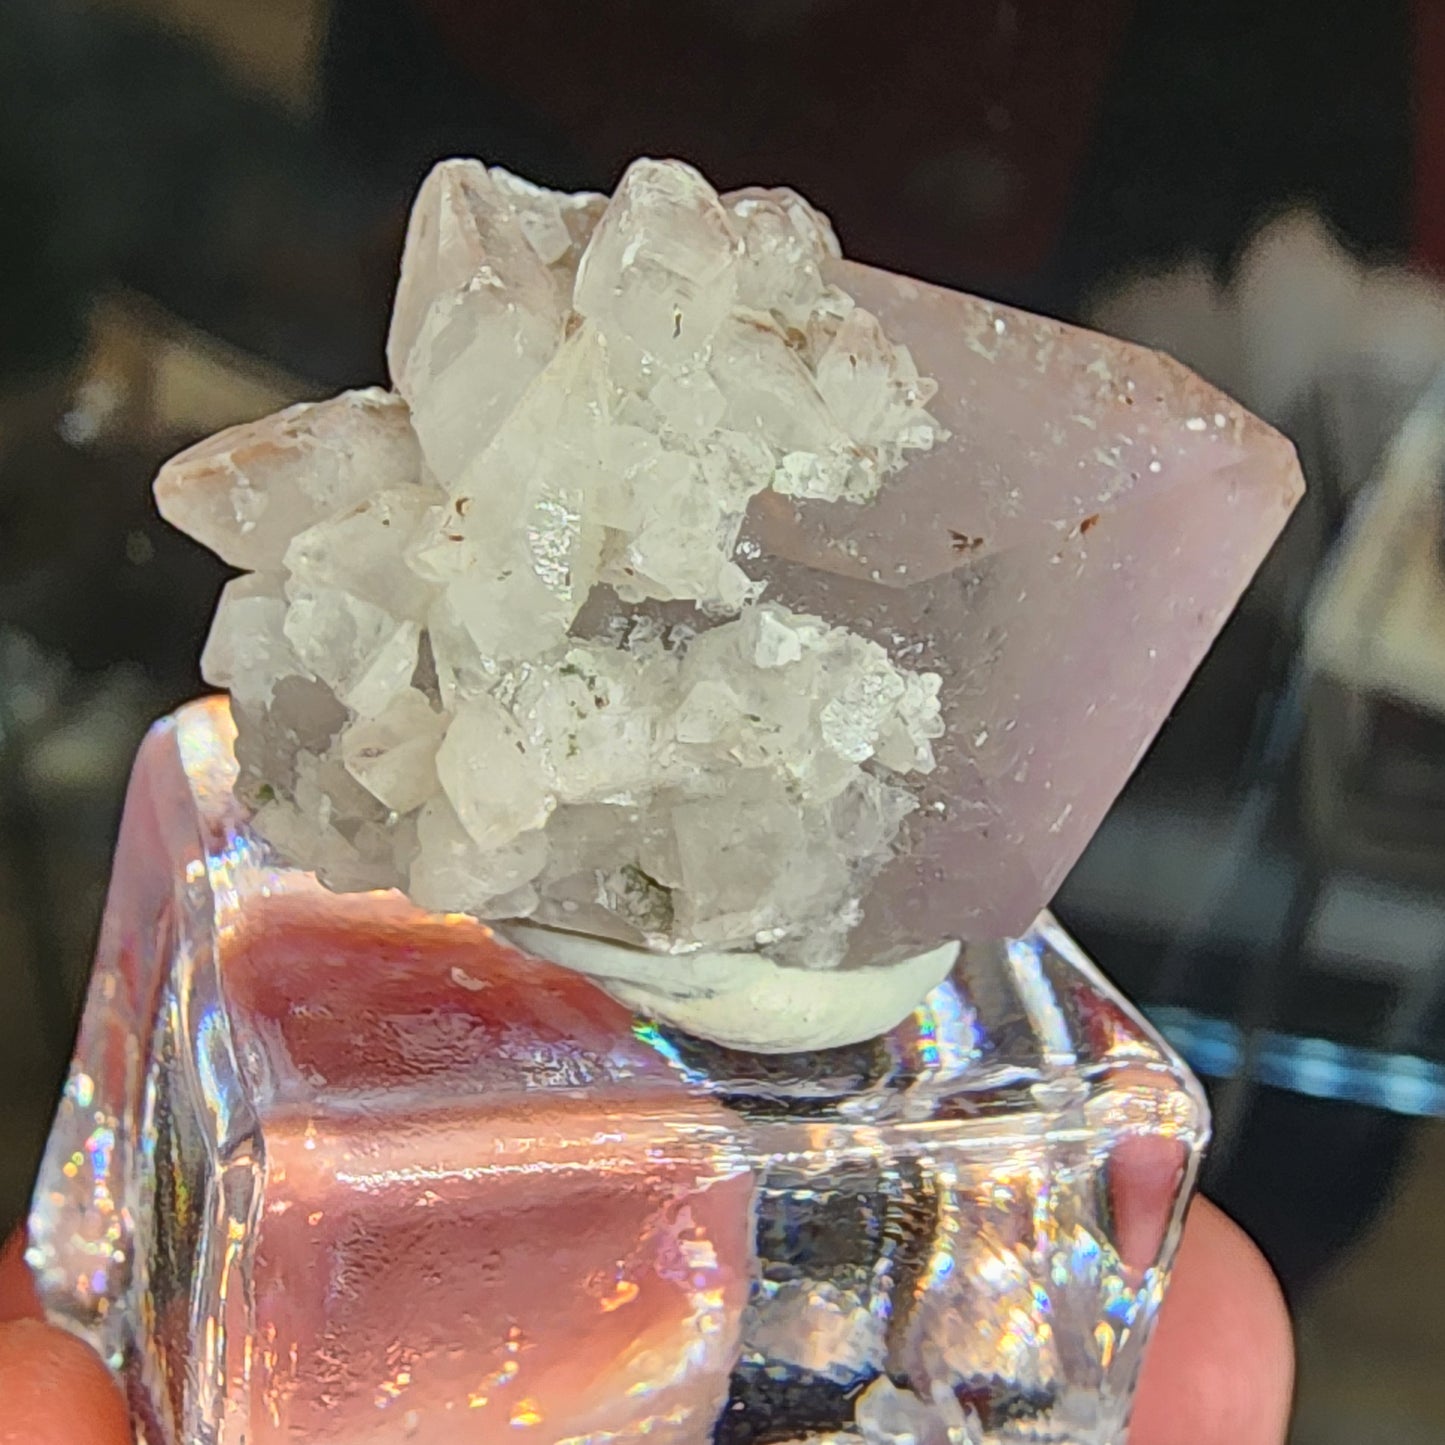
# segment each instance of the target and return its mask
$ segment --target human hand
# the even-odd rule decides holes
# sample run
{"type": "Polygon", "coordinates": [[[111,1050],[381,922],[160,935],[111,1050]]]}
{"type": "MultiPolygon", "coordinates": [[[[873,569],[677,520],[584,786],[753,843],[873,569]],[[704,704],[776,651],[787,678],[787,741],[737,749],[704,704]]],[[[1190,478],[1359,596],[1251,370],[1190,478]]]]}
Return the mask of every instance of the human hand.
{"type": "MultiPolygon", "coordinates": [[[[1144,1369],[1130,1445],[1283,1445],[1292,1388],[1293,1354],[1290,1325],[1276,1283],[1262,1257],[1241,1231],[1205,1200],[1197,1200],[1190,1213],[1173,1280],[1144,1369]]],[[[0,1255],[0,1445],[126,1445],[131,1438],[121,1398],[100,1361],[79,1341],[38,1321],[39,1311],[16,1241],[0,1255]]]]}
{"type": "Polygon", "coordinates": [[[0,1250],[0,1445],[125,1445],[132,1439],[122,1397],[99,1358],[78,1339],[41,1322],[38,1304],[21,1254],[21,1242],[18,1236],[0,1250]]]}
{"type": "Polygon", "coordinates": [[[1190,1211],[1170,1285],[1144,1364],[1129,1445],[1284,1445],[1293,1393],[1294,1361],[1293,1334],[1283,1298],[1269,1265],[1243,1231],[1207,1200],[1196,1198],[1190,1211]]]}

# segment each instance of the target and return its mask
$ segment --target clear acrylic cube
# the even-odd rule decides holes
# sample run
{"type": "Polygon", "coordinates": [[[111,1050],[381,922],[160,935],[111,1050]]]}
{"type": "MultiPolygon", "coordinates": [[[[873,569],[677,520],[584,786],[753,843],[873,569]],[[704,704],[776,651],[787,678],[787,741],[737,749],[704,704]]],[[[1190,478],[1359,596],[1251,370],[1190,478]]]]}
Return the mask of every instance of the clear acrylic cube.
{"type": "Polygon", "coordinates": [[[95,1344],[122,1378],[147,1445],[392,1445],[755,1442],[1120,1442],[1208,1128],[1204,1097],[1185,1067],[1046,914],[1024,938],[964,949],[957,969],[895,1030],[858,1046],[798,1055],[746,1055],[688,1037],[629,1013],[585,978],[523,955],[475,919],[424,914],[395,894],[336,895],[281,862],[251,831],[233,793],[232,725],[222,700],[191,704],[151,732],[136,766],[79,1045],[35,1195],[30,1254],[50,1316],[95,1344]]]}

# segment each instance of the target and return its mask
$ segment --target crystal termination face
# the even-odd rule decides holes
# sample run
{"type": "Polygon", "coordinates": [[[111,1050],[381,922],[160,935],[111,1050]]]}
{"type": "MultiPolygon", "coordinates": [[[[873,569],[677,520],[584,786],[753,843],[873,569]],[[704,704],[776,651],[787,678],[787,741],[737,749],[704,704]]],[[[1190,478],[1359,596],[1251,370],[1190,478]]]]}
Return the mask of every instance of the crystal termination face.
{"type": "Polygon", "coordinates": [[[515,952],[471,918],[424,914],[395,893],[337,895],[280,860],[235,799],[230,716],[216,700],[162,723],[144,744],[129,797],[99,956],[70,1077],[35,1197],[30,1257],[50,1313],[98,1347],[122,1375],[147,1445],[454,1445],[454,1441],[694,1445],[840,1440],[868,1445],[1119,1445],[1207,1127],[1203,1101],[1185,1069],[1047,917],[1011,943],[966,949],[953,973],[896,1030],[850,1047],[779,1057],[729,1051],[633,1016],[581,976],[515,952]]]}
{"type": "Polygon", "coordinates": [[[401,885],[419,904],[591,934],[655,951],[756,950],[791,966],[886,965],[953,941],[1022,933],[1087,841],[1300,494],[1289,443],[1183,369],[1154,353],[843,260],[828,224],[790,191],[750,191],[720,198],[685,164],[638,161],[612,198],[555,195],[474,161],[445,162],[422,188],[409,233],[388,352],[395,392],[358,391],[223,434],[169,463],[156,487],[165,515],[250,573],[227,588],[204,660],[207,677],[232,691],[244,794],[270,842],[341,890],[401,885]]]}

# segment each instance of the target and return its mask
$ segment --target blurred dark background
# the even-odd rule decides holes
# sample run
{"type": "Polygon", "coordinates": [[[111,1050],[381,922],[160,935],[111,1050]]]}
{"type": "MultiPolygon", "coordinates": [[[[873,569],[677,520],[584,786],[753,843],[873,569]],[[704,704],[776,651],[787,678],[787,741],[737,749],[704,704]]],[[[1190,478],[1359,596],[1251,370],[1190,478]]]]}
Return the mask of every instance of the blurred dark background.
{"type": "Polygon", "coordinates": [[[1302,1364],[1296,1439],[1304,1445],[1445,1440],[1445,1406],[1433,1378],[1445,1338],[1445,888],[1445,387],[1445,7],[1428,0],[1048,4],[1048,0],[528,0],[0,0],[0,1236],[23,1211],[89,963],[129,757],[149,719],[203,688],[195,665],[223,570],[154,517],[148,485],[160,460],[198,436],[294,400],[381,378],[384,324],[409,194],[438,155],[472,153],[554,186],[606,189],[636,153],[684,155],[720,186],[788,182],[831,214],[850,254],[1165,346],[1289,432],[1300,446],[1312,493],[1058,904],[1064,919],[1211,1083],[1220,1131],[1206,1184],[1257,1236],[1283,1277],[1299,1322],[1302,1364]]]}

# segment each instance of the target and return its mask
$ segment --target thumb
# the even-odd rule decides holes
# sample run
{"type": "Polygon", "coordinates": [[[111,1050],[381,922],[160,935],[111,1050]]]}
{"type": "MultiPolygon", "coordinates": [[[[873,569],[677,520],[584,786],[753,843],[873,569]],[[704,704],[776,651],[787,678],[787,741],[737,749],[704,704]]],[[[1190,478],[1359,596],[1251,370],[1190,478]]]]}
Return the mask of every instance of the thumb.
{"type": "Polygon", "coordinates": [[[128,1445],[132,1438],[121,1394],[98,1357],[79,1340],[40,1322],[40,1306],[23,1260],[23,1239],[18,1235],[0,1247],[0,1445],[128,1445]]]}
{"type": "Polygon", "coordinates": [[[0,1325],[0,1445],[128,1445],[132,1438],[122,1396],[101,1361],[84,1343],[62,1331],[31,1319],[0,1325]]]}

